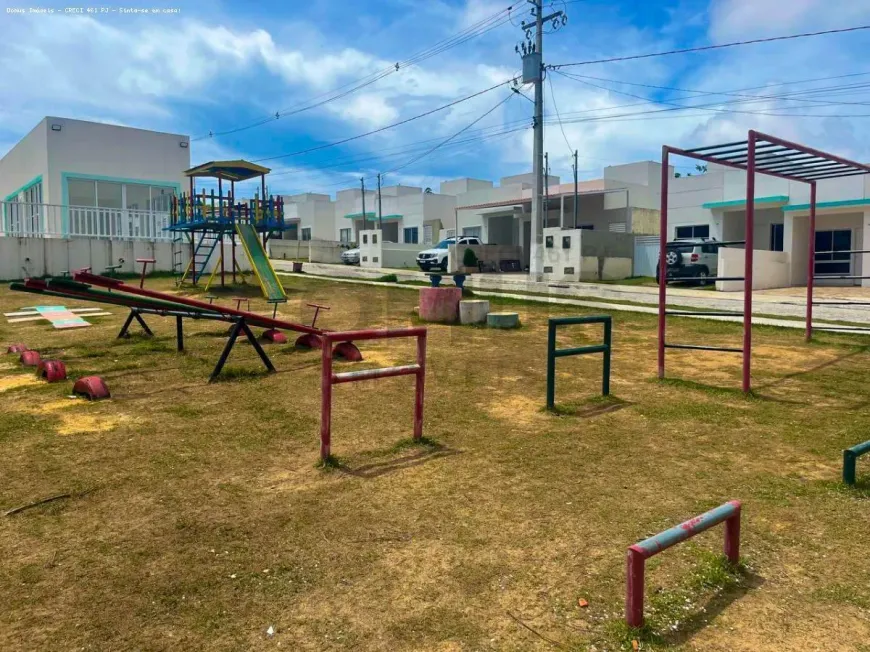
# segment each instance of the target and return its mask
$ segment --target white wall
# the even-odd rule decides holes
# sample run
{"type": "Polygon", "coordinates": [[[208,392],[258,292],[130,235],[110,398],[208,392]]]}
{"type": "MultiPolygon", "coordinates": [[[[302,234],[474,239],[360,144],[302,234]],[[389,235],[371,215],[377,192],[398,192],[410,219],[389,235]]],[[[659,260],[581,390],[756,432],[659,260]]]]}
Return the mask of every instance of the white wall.
{"type": "MultiPolygon", "coordinates": [[[[156,258],[156,264],[148,267],[149,271],[172,272],[173,251],[172,242],[139,240],[125,241],[82,237],[62,238],[24,238],[0,237],[0,280],[19,280],[24,277],[24,267],[29,276],[61,275],[63,271],[91,267],[95,273],[103,274],[107,266],[119,264],[120,259],[125,259],[120,272],[141,273],[141,264],[135,262],[137,258],[156,258]]],[[[237,246],[237,258],[240,269],[250,271],[249,260],[237,246]]],[[[190,261],[190,246],[182,246],[181,251],[182,271],[190,261]]],[[[210,272],[218,262],[218,255],[213,255],[205,271],[210,272]]],[[[227,243],[224,247],[225,261],[231,260],[231,246],[227,243]]]]}
{"type": "Polygon", "coordinates": [[[566,230],[557,227],[543,229],[544,244],[543,253],[544,279],[559,281],[579,281],[581,274],[581,239],[583,231],[579,229],[572,229],[566,230]],[[566,249],[563,244],[566,239],[570,246],[566,249]],[[547,246],[548,241],[552,238],[552,247],[547,246]]]}
{"type": "Polygon", "coordinates": [[[360,267],[370,268],[416,269],[416,255],[423,250],[424,245],[418,244],[385,243],[380,230],[365,230],[360,232],[360,267]]]}
{"type": "Polygon", "coordinates": [[[180,147],[181,142],[189,143],[188,136],[47,116],[48,196],[44,195],[46,203],[68,203],[63,194],[62,174],[92,175],[104,180],[136,181],[178,185],[184,191],[187,181],[182,172],[190,168],[190,147],[180,147]],[[61,131],[52,131],[49,125],[60,125],[61,131]]]}
{"type": "Polygon", "coordinates": [[[46,140],[47,122],[43,120],[9,151],[0,161],[0,201],[4,200],[11,194],[15,192],[42,174],[43,180],[43,203],[49,203],[49,193],[47,174],[48,170],[46,140]]]}
{"type": "MultiPolygon", "coordinates": [[[[753,279],[752,286],[754,290],[788,287],[790,283],[790,266],[789,255],[785,252],[775,252],[755,249],[753,253],[753,279]]],[[[744,249],[725,247],[719,250],[717,276],[740,277],[745,276],[745,253],[744,249]]],[[[716,281],[716,289],[720,291],[742,291],[744,287],[744,281],[716,281]]]]}

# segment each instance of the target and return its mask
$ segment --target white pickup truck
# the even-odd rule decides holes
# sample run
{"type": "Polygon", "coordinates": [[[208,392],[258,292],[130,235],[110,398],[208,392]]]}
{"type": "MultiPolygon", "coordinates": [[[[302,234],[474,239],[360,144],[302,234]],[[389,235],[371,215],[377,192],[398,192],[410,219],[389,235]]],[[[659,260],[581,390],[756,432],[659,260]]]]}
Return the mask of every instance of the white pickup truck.
{"type": "MultiPolygon", "coordinates": [[[[426,271],[430,271],[436,269],[446,272],[448,265],[448,251],[450,246],[457,245],[479,245],[483,244],[479,237],[471,236],[460,236],[457,243],[457,238],[455,236],[444,239],[434,247],[420,252],[417,256],[416,261],[421,270],[426,271]]],[[[464,254],[464,250],[459,248],[458,255],[461,256],[464,254]]]]}

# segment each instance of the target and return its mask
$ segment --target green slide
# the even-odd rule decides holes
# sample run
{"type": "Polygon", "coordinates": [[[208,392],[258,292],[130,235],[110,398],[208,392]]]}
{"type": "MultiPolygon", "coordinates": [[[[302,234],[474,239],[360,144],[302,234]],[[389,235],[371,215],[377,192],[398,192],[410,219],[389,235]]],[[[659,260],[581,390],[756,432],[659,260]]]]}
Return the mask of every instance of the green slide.
{"type": "Polygon", "coordinates": [[[270,302],[281,302],[287,300],[286,293],[271,264],[257,232],[251,224],[236,224],[236,231],[240,238],[243,248],[258,279],[265,297],[270,302]]]}

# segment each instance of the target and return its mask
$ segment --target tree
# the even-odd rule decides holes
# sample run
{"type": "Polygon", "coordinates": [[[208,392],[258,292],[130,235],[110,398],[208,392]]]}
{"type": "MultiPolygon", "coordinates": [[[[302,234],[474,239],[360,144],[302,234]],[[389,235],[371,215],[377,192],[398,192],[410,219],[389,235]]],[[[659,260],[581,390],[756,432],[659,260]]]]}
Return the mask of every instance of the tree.
{"type": "Polygon", "coordinates": [[[695,170],[699,172],[701,174],[706,174],[708,170],[708,166],[705,164],[698,164],[695,166],[695,170]]]}

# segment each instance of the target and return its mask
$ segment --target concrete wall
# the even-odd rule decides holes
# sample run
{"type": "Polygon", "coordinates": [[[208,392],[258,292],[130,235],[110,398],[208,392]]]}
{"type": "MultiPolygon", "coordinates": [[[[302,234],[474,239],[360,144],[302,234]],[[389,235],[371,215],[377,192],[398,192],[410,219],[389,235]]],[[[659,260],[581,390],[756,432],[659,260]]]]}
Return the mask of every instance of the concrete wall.
{"type": "MultiPolygon", "coordinates": [[[[289,260],[310,258],[311,244],[318,241],[284,240],[282,239],[270,239],[267,244],[269,257],[273,259],[289,260]]],[[[331,261],[318,261],[321,262],[333,262],[331,261]]]]}
{"type": "Polygon", "coordinates": [[[543,257],[544,279],[559,281],[578,281],[581,276],[581,238],[583,233],[581,229],[544,228],[543,233],[544,240],[543,257]]]}
{"type": "Polygon", "coordinates": [[[631,212],[631,232],[637,235],[658,235],[660,228],[660,209],[649,209],[636,207],[632,207],[631,212]]]}
{"type": "Polygon", "coordinates": [[[522,247],[511,245],[494,245],[486,244],[484,245],[459,245],[457,254],[459,258],[457,265],[454,265],[454,247],[448,249],[448,269],[452,270],[463,265],[465,250],[470,249],[474,252],[479,261],[483,262],[500,270],[500,262],[504,260],[522,260],[522,247]]]}
{"type": "MultiPolygon", "coordinates": [[[[4,201],[22,188],[42,176],[43,188],[43,203],[49,203],[48,171],[47,150],[46,144],[48,124],[43,120],[9,151],[0,161],[0,201],[4,201]]],[[[4,225],[0,223],[0,233],[4,225]]]]}
{"type": "MultiPolygon", "coordinates": [[[[790,266],[789,255],[785,252],[775,252],[763,250],[753,250],[753,279],[752,286],[754,290],[788,287],[790,283],[790,266]]],[[[745,273],[745,253],[743,249],[724,247],[719,249],[717,276],[743,277],[745,273]]],[[[742,291],[744,287],[744,281],[716,281],[716,289],[720,291],[742,291]]]]}
{"type": "Polygon", "coordinates": [[[360,266],[370,268],[416,269],[416,256],[425,247],[421,244],[384,243],[380,230],[366,230],[360,232],[360,266]]]}
{"type": "Polygon", "coordinates": [[[588,281],[613,280],[620,280],[630,277],[632,273],[632,258],[603,257],[583,256],[581,259],[581,280],[588,281]]]}
{"type": "Polygon", "coordinates": [[[494,187],[492,181],[467,178],[445,181],[440,183],[439,188],[439,193],[455,196],[475,190],[483,190],[494,187]]]}
{"type": "MultiPolygon", "coordinates": [[[[173,246],[171,242],[149,241],[125,241],[90,238],[23,238],[1,237],[0,242],[0,280],[19,280],[25,277],[24,267],[28,276],[60,275],[64,271],[90,267],[97,273],[103,273],[107,266],[118,264],[120,259],[125,259],[120,272],[139,273],[142,265],[136,263],[136,258],[156,258],[155,271],[172,272],[173,246]]],[[[237,248],[238,264],[243,271],[250,271],[250,266],[246,256],[237,248]]],[[[182,269],[188,264],[190,255],[189,246],[181,247],[182,269]]],[[[227,243],[224,247],[225,261],[231,260],[231,246],[227,243]]],[[[211,271],[217,263],[218,256],[213,254],[206,271],[211,271]]]]}

